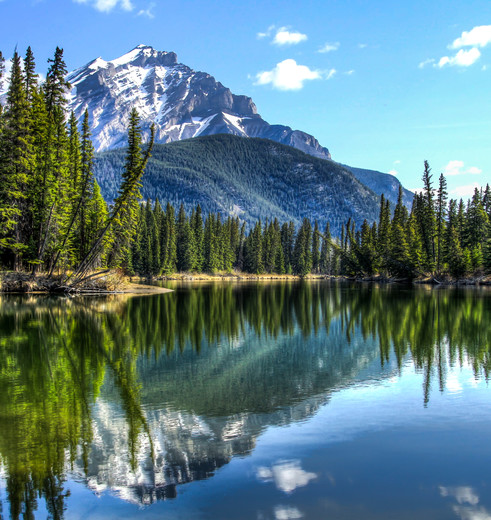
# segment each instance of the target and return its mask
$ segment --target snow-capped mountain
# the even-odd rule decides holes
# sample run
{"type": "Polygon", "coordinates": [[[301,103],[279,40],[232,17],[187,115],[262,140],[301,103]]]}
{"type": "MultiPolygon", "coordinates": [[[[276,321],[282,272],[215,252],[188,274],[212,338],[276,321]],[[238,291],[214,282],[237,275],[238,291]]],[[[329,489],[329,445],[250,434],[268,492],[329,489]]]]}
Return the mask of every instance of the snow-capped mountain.
{"type": "Polygon", "coordinates": [[[329,150],[321,146],[313,136],[286,126],[269,124],[261,118],[252,99],[246,96],[236,95],[207,73],[195,71],[183,64],[178,63],[176,54],[172,52],[162,52],[145,45],[141,45],[117,59],[109,61],[98,58],[69,74],[67,78],[71,85],[70,106],[79,120],[88,109],[91,122],[93,140],[96,152],[126,146],[128,122],[131,109],[136,107],[141,118],[144,136],[148,136],[150,125],[156,123],[156,142],[165,143],[200,136],[224,133],[247,137],[261,137],[292,146],[317,157],[330,159],[329,150]]]}

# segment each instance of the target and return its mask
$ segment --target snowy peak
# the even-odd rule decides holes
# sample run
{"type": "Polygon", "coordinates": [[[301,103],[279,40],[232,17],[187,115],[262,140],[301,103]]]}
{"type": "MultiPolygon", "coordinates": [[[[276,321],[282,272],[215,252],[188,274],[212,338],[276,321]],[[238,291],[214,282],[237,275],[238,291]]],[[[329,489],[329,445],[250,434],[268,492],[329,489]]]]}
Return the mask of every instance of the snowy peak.
{"type": "Polygon", "coordinates": [[[247,137],[263,137],[296,147],[317,157],[330,158],[329,151],[321,146],[314,137],[281,125],[270,125],[261,118],[252,99],[242,95],[235,95],[209,74],[195,71],[177,61],[177,55],[173,52],[158,51],[147,45],[141,44],[120,57],[107,62],[99,57],[69,74],[67,79],[72,86],[70,105],[79,121],[87,109],[91,122],[94,145],[97,151],[116,148],[125,146],[127,129],[131,110],[136,107],[141,119],[144,137],[148,136],[151,124],[156,124],[156,142],[163,143],[199,136],[223,133],[247,137]]]}

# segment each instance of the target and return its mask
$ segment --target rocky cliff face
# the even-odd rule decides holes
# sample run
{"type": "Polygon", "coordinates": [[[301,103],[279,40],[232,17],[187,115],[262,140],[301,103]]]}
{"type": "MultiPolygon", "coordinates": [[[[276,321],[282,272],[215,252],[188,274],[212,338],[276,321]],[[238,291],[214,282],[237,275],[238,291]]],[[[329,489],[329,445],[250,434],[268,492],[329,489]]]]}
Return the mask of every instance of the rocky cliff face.
{"type": "Polygon", "coordinates": [[[209,74],[195,71],[185,65],[178,63],[176,53],[158,51],[148,46],[141,45],[119,58],[108,62],[98,58],[69,74],[68,79],[72,86],[70,106],[79,120],[87,108],[90,117],[94,144],[96,151],[125,147],[129,117],[132,108],[136,108],[140,114],[144,136],[148,136],[151,123],[156,124],[156,142],[165,143],[200,136],[223,133],[246,137],[261,137],[292,146],[317,157],[330,159],[329,150],[321,146],[313,136],[286,126],[269,124],[261,118],[252,99],[246,96],[235,95],[209,74]]]}

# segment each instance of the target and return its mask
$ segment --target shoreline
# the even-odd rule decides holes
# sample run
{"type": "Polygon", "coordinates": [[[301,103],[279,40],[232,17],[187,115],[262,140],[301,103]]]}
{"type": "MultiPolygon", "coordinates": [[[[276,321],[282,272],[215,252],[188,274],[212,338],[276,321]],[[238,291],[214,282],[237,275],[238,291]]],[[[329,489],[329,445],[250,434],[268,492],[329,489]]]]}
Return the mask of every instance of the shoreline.
{"type": "Polygon", "coordinates": [[[440,280],[433,276],[411,280],[405,279],[386,278],[381,276],[363,277],[353,277],[313,274],[304,276],[283,274],[218,273],[213,274],[205,273],[176,273],[171,275],[148,278],[136,276],[128,277],[117,276],[113,273],[106,277],[101,277],[96,284],[91,284],[73,291],[63,291],[51,280],[49,285],[45,275],[40,275],[32,279],[28,273],[0,272],[0,294],[61,294],[93,296],[100,295],[146,295],[172,293],[173,289],[161,287],[152,283],[163,282],[193,284],[208,283],[267,282],[327,281],[365,283],[391,285],[406,285],[415,286],[428,285],[434,287],[460,287],[469,286],[480,287],[491,286],[491,275],[471,277],[455,280],[444,278],[440,280]],[[111,282],[107,283],[108,278],[111,282]]]}

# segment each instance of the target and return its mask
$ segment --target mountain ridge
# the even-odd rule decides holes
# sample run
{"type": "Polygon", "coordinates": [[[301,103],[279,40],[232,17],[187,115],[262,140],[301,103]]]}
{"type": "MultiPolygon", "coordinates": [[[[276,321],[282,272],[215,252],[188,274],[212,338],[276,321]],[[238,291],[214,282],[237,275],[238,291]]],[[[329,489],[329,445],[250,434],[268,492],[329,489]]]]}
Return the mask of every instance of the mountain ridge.
{"type": "Polygon", "coordinates": [[[212,76],[204,72],[195,71],[186,65],[179,63],[174,52],[158,51],[149,46],[140,44],[128,53],[111,61],[106,61],[99,57],[68,74],[67,79],[72,86],[69,99],[70,107],[79,121],[87,108],[89,113],[93,140],[96,152],[125,146],[127,126],[131,109],[136,107],[141,118],[143,137],[148,137],[151,124],[156,123],[156,143],[165,143],[194,137],[224,133],[246,137],[265,138],[295,147],[314,156],[327,159],[331,158],[329,150],[321,145],[312,135],[283,125],[271,125],[261,118],[254,103],[249,96],[235,95],[212,76]]]}
{"type": "MultiPolygon", "coordinates": [[[[328,220],[334,234],[339,234],[342,225],[350,218],[361,224],[366,217],[371,223],[379,217],[379,198],[374,192],[358,181],[351,172],[336,162],[319,159],[294,148],[266,139],[240,137],[232,135],[220,134],[155,145],[142,180],[142,197],[154,201],[158,198],[163,203],[170,201],[177,208],[182,202],[188,213],[199,203],[204,213],[219,212],[225,215],[238,216],[249,225],[259,219],[263,220],[277,218],[281,222],[292,220],[299,226],[303,218],[316,219],[323,228],[328,220]]],[[[116,195],[124,165],[126,149],[105,151],[96,155],[94,170],[105,200],[112,201],[116,195]]]]}

